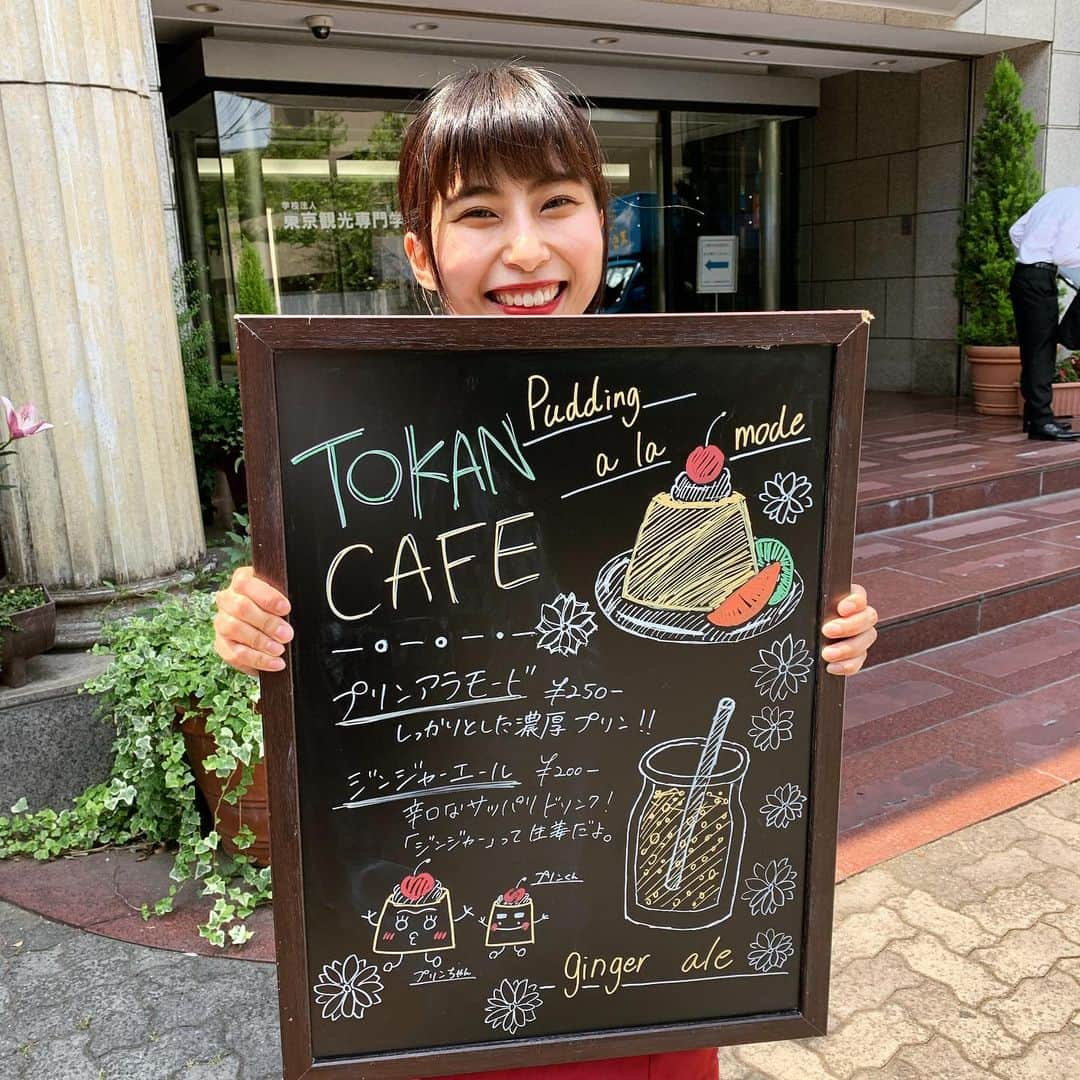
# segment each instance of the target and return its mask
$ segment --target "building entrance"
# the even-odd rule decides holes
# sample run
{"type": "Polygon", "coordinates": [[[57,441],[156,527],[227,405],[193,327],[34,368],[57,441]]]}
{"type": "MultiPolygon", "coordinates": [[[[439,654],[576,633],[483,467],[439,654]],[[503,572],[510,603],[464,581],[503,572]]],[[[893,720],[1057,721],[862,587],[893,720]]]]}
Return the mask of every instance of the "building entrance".
{"type": "MultiPolygon", "coordinates": [[[[185,252],[197,265],[215,331],[216,353],[227,364],[232,356],[232,315],[272,310],[285,314],[417,314],[427,310],[402,252],[403,224],[396,197],[397,157],[416,98],[334,97],[216,90],[171,117],[169,124],[180,188],[185,252]]],[[[609,256],[604,310],[611,313],[761,309],[769,273],[793,293],[794,246],[781,209],[794,200],[797,170],[765,155],[762,132],[775,125],[791,155],[797,142],[792,118],[747,113],[644,109],[606,103],[589,111],[605,153],[612,198],[608,208],[609,256]],[[763,258],[763,239],[771,222],[782,241],[768,264],[763,258]],[[768,190],[780,194],[770,215],[764,207],[768,190]]]]}

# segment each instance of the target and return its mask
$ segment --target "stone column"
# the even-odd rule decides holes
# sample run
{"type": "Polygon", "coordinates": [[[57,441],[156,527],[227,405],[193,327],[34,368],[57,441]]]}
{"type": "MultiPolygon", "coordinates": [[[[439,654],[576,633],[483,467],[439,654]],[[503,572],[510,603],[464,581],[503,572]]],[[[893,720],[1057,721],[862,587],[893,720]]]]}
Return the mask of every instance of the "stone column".
{"type": "Polygon", "coordinates": [[[6,5],[0,23],[0,218],[0,392],[16,402],[33,401],[56,429],[23,442],[11,473],[19,489],[0,495],[0,526],[9,577],[16,582],[41,581],[57,592],[60,642],[80,645],[93,637],[99,603],[169,585],[202,556],[204,547],[170,282],[162,192],[154,143],[152,97],[140,21],[140,0],[35,0],[34,4],[6,5]]]}

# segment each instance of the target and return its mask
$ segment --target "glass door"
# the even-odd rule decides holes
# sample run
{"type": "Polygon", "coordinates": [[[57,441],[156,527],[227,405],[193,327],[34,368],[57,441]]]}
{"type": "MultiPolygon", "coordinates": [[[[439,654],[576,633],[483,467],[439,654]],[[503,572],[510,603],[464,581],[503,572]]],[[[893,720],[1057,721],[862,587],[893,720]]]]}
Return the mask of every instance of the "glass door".
{"type": "Polygon", "coordinates": [[[613,194],[607,209],[608,251],[605,295],[601,309],[606,313],[645,313],[665,310],[663,212],[660,194],[662,187],[661,128],[660,114],[655,111],[604,108],[590,110],[590,119],[598,135],[606,160],[605,170],[613,194]]]}

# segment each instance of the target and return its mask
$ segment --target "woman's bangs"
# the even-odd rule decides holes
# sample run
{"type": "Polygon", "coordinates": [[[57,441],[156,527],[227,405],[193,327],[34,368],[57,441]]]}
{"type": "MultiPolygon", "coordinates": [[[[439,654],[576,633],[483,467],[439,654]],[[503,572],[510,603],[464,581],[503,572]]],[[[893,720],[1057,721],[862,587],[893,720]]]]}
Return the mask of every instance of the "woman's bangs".
{"type": "Polygon", "coordinates": [[[449,140],[432,140],[443,151],[432,164],[432,180],[443,198],[452,198],[455,191],[467,186],[496,187],[503,176],[521,182],[567,178],[593,184],[591,157],[586,148],[563,126],[512,101],[486,114],[481,110],[470,111],[468,120],[457,127],[449,140]]]}

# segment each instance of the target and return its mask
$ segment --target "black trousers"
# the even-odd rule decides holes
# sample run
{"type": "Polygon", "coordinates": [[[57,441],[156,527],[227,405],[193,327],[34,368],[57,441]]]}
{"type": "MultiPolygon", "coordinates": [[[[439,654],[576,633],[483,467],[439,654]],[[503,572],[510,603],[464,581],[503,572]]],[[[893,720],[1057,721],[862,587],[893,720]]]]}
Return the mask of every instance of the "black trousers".
{"type": "Polygon", "coordinates": [[[1052,419],[1052,383],[1055,372],[1058,331],[1058,291],[1055,271],[1017,262],[1010,283],[1010,296],[1014,312],[1021,356],[1020,388],[1024,401],[1024,419],[1032,423],[1042,423],[1052,419]]]}

